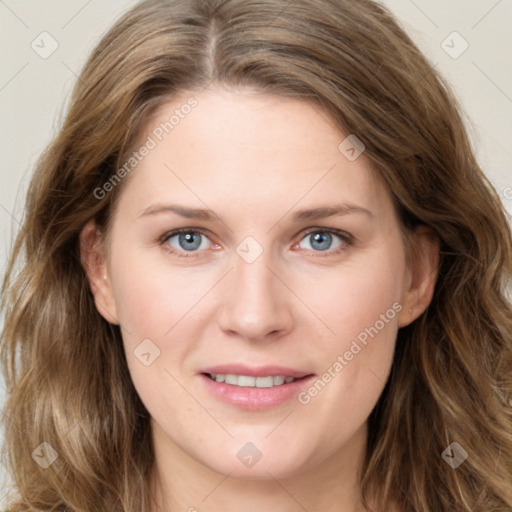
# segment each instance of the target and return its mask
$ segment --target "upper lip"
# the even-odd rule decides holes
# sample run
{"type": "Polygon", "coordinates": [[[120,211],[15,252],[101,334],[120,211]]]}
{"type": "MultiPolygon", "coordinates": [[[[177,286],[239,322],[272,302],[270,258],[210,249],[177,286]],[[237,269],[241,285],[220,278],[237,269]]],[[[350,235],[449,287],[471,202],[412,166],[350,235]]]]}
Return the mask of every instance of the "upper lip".
{"type": "Polygon", "coordinates": [[[199,373],[204,373],[216,375],[221,374],[228,374],[250,376],[254,377],[277,376],[292,377],[298,379],[312,374],[311,373],[275,365],[270,365],[254,367],[250,367],[242,364],[225,364],[202,369],[199,373]]]}

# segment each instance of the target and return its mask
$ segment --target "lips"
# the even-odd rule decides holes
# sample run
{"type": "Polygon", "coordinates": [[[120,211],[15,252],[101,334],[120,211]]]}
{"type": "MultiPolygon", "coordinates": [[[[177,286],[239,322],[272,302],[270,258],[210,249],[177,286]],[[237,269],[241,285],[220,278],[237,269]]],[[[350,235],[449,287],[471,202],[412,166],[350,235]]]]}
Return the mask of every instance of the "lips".
{"type": "Polygon", "coordinates": [[[272,366],[250,367],[245,365],[231,364],[205,368],[200,371],[199,375],[207,392],[217,399],[235,408],[247,410],[261,410],[280,406],[291,400],[314,380],[314,374],[300,370],[279,366],[272,366]]]}

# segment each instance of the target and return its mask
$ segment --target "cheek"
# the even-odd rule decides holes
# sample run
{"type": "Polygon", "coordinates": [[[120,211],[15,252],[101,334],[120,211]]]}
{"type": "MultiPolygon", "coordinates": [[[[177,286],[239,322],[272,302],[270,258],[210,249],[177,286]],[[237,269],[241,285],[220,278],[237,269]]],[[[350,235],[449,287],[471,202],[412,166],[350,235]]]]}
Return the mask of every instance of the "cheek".
{"type": "Polygon", "coordinates": [[[118,317],[122,327],[122,334],[129,370],[137,392],[148,409],[152,412],[173,409],[186,417],[190,408],[190,398],[180,387],[172,377],[180,378],[175,372],[175,365],[179,364],[193,347],[186,341],[191,337],[188,328],[193,315],[194,306],[204,294],[200,281],[191,281],[187,273],[176,269],[172,270],[149,264],[142,254],[134,250],[131,255],[117,259],[118,263],[112,267],[112,280],[118,317]]]}
{"type": "Polygon", "coordinates": [[[113,279],[114,297],[119,320],[127,333],[136,333],[140,336],[162,339],[179,323],[188,321],[187,315],[198,303],[212,285],[215,277],[198,267],[178,267],[165,264],[165,258],[148,258],[147,250],[133,251],[131,255],[117,259],[117,264],[113,265],[113,279]]]}
{"type": "MultiPolygon", "coordinates": [[[[323,350],[316,350],[312,356],[316,368],[320,368],[319,383],[303,395],[301,403],[315,402],[314,407],[323,407],[322,403],[331,405],[343,402],[345,412],[349,410],[360,416],[359,420],[363,421],[374,406],[383,389],[392,364],[400,311],[403,307],[400,303],[405,269],[405,255],[388,247],[352,264],[340,267],[338,272],[330,272],[328,278],[315,279],[316,289],[323,289],[322,293],[309,293],[307,303],[323,323],[318,325],[319,332],[318,345],[323,350]],[[322,395],[321,399],[315,398],[322,395]]],[[[344,422],[346,418],[340,413],[339,421],[344,422]]]]}
{"type": "MultiPolygon", "coordinates": [[[[299,425],[300,419],[308,423],[308,429],[312,439],[321,439],[315,449],[315,458],[322,459],[346,443],[364,425],[382,393],[392,365],[397,330],[403,279],[405,268],[405,256],[392,250],[390,246],[372,253],[339,267],[336,272],[321,272],[308,276],[307,282],[316,284],[314,289],[303,284],[300,291],[305,302],[323,322],[318,322],[310,315],[305,315],[299,330],[310,334],[313,323],[319,335],[311,334],[316,341],[314,350],[303,350],[317,370],[317,379],[297,397],[299,403],[295,419],[299,425]]],[[[290,432],[283,431],[280,440],[283,444],[289,443],[290,432]]]]}
{"type": "MultiPolygon", "coordinates": [[[[129,255],[117,258],[117,264],[112,266],[112,280],[118,318],[122,326],[122,335],[129,368],[136,388],[145,398],[147,405],[162,399],[154,389],[165,389],[175,384],[168,371],[173,374],[196,348],[196,343],[200,336],[202,327],[202,309],[210,292],[219,278],[218,274],[207,268],[172,266],[159,258],[150,258],[142,251],[134,251],[129,255]]],[[[173,402],[185,412],[189,397],[182,395],[183,403],[177,398],[182,394],[177,384],[173,394],[173,402]]],[[[116,253],[112,252],[113,260],[116,253]]]]}
{"type": "Polygon", "coordinates": [[[334,348],[341,349],[360,334],[376,324],[379,331],[383,331],[383,335],[396,333],[405,270],[405,255],[401,252],[392,250],[388,246],[341,265],[334,271],[322,271],[310,276],[309,285],[303,280],[299,291],[316,316],[322,319],[324,324],[320,331],[325,335],[324,340],[334,348]],[[311,282],[316,285],[311,289],[311,282]]]}

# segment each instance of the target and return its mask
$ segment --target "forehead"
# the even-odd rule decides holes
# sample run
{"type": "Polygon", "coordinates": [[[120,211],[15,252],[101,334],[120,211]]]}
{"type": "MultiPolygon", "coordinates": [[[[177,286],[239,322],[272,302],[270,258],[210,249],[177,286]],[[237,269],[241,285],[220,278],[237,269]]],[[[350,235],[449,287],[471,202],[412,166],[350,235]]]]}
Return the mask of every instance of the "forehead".
{"type": "Polygon", "coordinates": [[[363,153],[356,160],[349,160],[343,150],[347,134],[341,132],[327,113],[304,101],[246,90],[235,92],[222,89],[214,89],[195,93],[182,93],[161,106],[146,123],[137,145],[151,147],[135,166],[120,201],[139,211],[151,202],[179,198],[194,206],[203,207],[210,202],[212,207],[237,208],[238,212],[265,207],[274,211],[290,208],[298,202],[302,206],[320,202],[357,202],[362,206],[384,207],[389,198],[384,186],[373,172],[369,161],[363,153]]]}

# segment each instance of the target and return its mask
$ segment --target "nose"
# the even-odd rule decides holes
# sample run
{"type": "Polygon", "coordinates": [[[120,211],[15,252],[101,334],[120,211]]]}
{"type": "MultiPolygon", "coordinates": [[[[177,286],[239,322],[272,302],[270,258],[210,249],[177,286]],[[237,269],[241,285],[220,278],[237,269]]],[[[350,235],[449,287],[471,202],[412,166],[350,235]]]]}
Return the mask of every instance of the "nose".
{"type": "Polygon", "coordinates": [[[265,252],[255,261],[249,264],[236,254],[234,258],[234,268],[227,277],[225,285],[221,291],[222,301],[222,306],[219,318],[219,324],[222,330],[232,335],[235,334],[250,341],[278,338],[291,330],[293,325],[293,318],[291,308],[293,296],[279,276],[279,272],[274,269],[265,252]]]}

